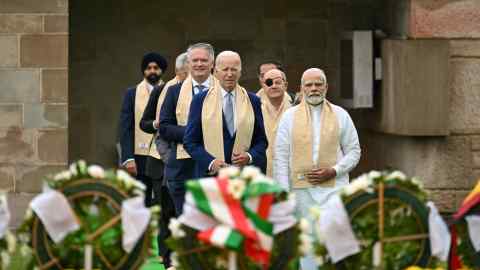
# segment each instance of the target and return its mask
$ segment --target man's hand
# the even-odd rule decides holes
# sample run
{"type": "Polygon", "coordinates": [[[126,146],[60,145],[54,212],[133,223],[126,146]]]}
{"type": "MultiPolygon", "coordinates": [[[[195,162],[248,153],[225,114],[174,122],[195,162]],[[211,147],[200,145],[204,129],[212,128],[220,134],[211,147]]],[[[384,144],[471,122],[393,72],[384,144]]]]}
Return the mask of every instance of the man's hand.
{"type": "Polygon", "coordinates": [[[210,169],[210,173],[212,174],[216,174],[221,168],[226,167],[229,165],[222,160],[216,159],[215,159],[212,164],[210,169]]]}
{"type": "Polygon", "coordinates": [[[137,168],[136,164],[134,160],[130,160],[132,161],[128,161],[124,166],[128,173],[132,175],[132,176],[136,176],[137,174],[137,168]]]}
{"type": "Polygon", "coordinates": [[[248,165],[250,162],[250,158],[245,151],[241,153],[233,153],[232,157],[232,161],[233,165],[240,167],[242,167],[248,165]]]}
{"type": "Polygon", "coordinates": [[[156,120],[153,121],[153,126],[155,130],[158,130],[159,128],[159,122],[156,120]]]}
{"type": "Polygon", "coordinates": [[[315,185],[321,184],[328,180],[329,180],[336,177],[336,173],[335,169],[331,168],[325,168],[323,169],[313,169],[308,173],[305,174],[309,183],[315,185]]]}

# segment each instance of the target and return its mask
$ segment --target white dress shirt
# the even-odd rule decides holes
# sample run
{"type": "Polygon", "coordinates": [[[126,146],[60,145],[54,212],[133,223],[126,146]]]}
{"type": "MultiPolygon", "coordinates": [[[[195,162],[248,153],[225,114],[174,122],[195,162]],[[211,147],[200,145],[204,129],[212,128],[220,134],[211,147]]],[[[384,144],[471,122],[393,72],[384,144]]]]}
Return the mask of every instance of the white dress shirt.
{"type": "Polygon", "coordinates": [[[147,82],[146,85],[147,85],[147,89],[149,93],[150,95],[151,93],[154,88],[154,86],[147,82]]]}
{"type": "MultiPolygon", "coordinates": [[[[307,189],[313,199],[319,204],[324,203],[329,196],[343,186],[348,184],[349,180],[348,173],[358,164],[361,153],[357,132],[352,120],[347,112],[341,107],[332,104],[333,110],[337,118],[339,125],[339,144],[337,154],[337,162],[333,167],[337,174],[334,188],[319,187],[313,187],[307,189]]],[[[292,107],[283,114],[278,127],[275,145],[273,170],[274,178],[285,190],[291,190],[291,185],[290,172],[292,165],[292,133],[294,113],[298,107],[292,107]]],[[[320,143],[321,138],[320,133],[322,124],[321,121],[322,105],[317,106],[309,106],[311,109],[313,132],[313,161],[316,163],[318,159],[320,143]]]]}
{"type": "Polygon", "coordinates": [[[204,82],[200,83],[199,83],[192,78],[192,88],[194,92],[195,95],[199,93],[199,89],[196,87],[199,85],[205,86],[204,87],[203,91],[207,91],[209,89],[210,83],[210,77],[208,77],[204,82]]]}

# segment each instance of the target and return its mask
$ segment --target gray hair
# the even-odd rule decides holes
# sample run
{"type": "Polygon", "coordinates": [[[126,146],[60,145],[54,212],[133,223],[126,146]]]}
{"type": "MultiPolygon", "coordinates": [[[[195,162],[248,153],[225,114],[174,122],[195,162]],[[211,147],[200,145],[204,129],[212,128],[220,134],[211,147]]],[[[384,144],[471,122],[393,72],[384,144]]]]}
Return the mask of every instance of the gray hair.
{"type": "Polygon", "coordinates": [[[237,52],[233,51],[226,50],[219,53],[217,57],[215,62],[215,66],[218,66],[221,58],[229,56],[237,57],[240,62],[239,70],[240,69],[241,71],[241,58],[239,54],[237,52]]]}
{"type": "Polygon", "coordinates": [[[211,60],[213,61],[214,57],[215,58],[213,46],[208,43],[196,43],[191,45],[190,45],[187,50],[188,59],[190,59],[191,55],[191,51],[195,49],[202,49],[206,50],[209,54],[211,60]]]}
{"type": "Polygon", "coordinates": [[[302,86],[304,84],[304,80],[305,74],[314,72],[318,72],[322,80],[326,83],[327,83],[327,79],[325,73],[322,69],[316,68],[310,68],[306,70],[305,70],[303,74],[302,73],[301,82],[302,86]]]}
{"type": "Polygon", "coordinates": [[[178,70],[184,68],[187,63],[187,53],[185,52],[179,55],[178,55],[175,61],[175,68],[178,70]]]}

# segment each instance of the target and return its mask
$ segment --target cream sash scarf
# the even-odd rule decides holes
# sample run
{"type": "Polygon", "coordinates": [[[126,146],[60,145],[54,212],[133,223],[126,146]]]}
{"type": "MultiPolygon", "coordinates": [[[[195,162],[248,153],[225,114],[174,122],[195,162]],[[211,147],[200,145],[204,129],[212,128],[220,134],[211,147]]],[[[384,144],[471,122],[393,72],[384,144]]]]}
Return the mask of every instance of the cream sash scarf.
{"type": "MultiPolygon", "coordinates": [[[[203,139],[206,151],[218,159],[225,161],[224,151],[223,130],[223,96],[221,88],[217,80],[217,82],[213,88],[211,87],[203,103],[208,105],[202,107],[202,123],[203,139]]],[[[246,90],[237,84],[236,88],[232,91],[235,91],[235,112],[236,116],[235,125],[236,135],[233,149],[233,153],[245,152],[249,150],[251,143],[254,128],[255,118],[253,108],[250,99],[246,90]]]]}
{"type": "Polygon", "coordinates": [[[283,100],[278,110],[271,104],[268,98],[262,99],[262,112],[264,120],[264,123],[266,134],[268,141],[268,147],[266,151],[267,159],[267,176],[272,177],[273,175],[273,151],[276,138],[276,134],[281,115],[288,109],[291,107],[289,97],[284,96],[283,100]]]}
{"type": "MultiPolygon", "coordinates": [[[[337,151],[339,144],[339,126],[337,118],[331,104],[326,100],[324,101],[321,116],[320,144],[317,165],[313,161],[313,133],[311,112],[309,107],[304,98],[298,107],[294,114],[292,136],[292,165],[291,176],[293,188],[309,188],[314,186],[307,181],[304,174],[314,168],[330,168],[336,164],[337,158],[337,151]]],[[[331,187],[335,186],[335,180],[334,178],[315,186],[326,187],[331,187]]]]}
{"type": "MultiPolygon", "coordinates": [[[[190,106],[193,96],[193,91],[192,86],[193,88],[192,79],[189,75],[182,84],[177,104],[176,111],[177,124],[181,126],[186,126],[188,121],[188,115],[190,110],[190,106]]],[[[184,148],[182,144],[177,144],[177,159],[184,159],[191,158],[184,148]]],[[[210,90],[215,85],[217,80],[211,75],[209,79],[210,81],[210,90]]]]}
{"type": "MultiPolygon", "coordinates": [[[[156,120],[158,123],[159,119],[160,110],[166,95],[167,89],[171,86],[179,82],[176,77],[166,83],[159,97],[157,102],[156,113],[156,120]]],[[[151,144],[150,146],[149,155],[157,159],[161,159],[161,158],[157,150],[157,148],[156,144],[153,139],[151,144]]],[[[155,133],[154,137],[154,139],[156,135],[155,133]]]]}
{"type": "MultiPolygon", "coordinates": [[[[150,149],[153,139],[153,135],[143,132],[140,128],[140,123],[143,113],[148,102],[150,96],[150,92],[148,89],[146,79],[136,86],[135,101],[135,106],[134,125],[135,123],[134,131],[134,141],[135,145],[134,152],[135,155],[150,155],[150,149]]],[[[163,80],[158,83],[163,85],[163,80]]]]}
{"type": "Polygon", "coordinates": [[[177,77],[174,77],[174,78],[168,81],[165,85],[158,99],[157,105],[156,116],[156,121],[159,121],[160,111],[161,108],[165,99],[168,88],[180,82],[177,77]]]}

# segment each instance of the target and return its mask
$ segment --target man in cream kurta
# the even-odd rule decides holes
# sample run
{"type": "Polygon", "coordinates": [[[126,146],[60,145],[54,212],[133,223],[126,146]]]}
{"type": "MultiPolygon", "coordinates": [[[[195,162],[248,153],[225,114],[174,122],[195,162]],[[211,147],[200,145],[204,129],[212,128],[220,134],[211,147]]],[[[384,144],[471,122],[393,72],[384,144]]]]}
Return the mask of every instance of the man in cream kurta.
{"type": "Polygon", "coordinates": [[[268,177],[273,177],[273,152],[278,124],[283,113],[292,106],[290,104],[290,99],[286,92],[288,84],[285,74],[281,70],[273,69],[264,74],[265,82],[264,91],[265,97],[261,98],[262,106],[262,111],[267,138],[269,145],[267,149],[267,169],[266,173],[268,177]]]}
{"type": "MultiPolygon", "coordinates": [[[[302,89],[304,96],[300,104],[287,110],[283,115],[278,126],[274,154],[274,178],[285,189],[291,191],[296,195],[297,205],[297,216],[302,217],[308,217],[310,208],[315,205],[323,205],[329,197],[349,182],[348,174],[358,163],[361,153],[358,137],[355,127],[348,113],[340,107],[330,103],[325,98],[328,87],[326,77],[323,71],[317,68],[312,68],[305,71],[302,77],[302,89]]],[[[308,256],[301,259],[301,266],[303,270],[317,269],[313,257],[308,256]]]]}

